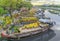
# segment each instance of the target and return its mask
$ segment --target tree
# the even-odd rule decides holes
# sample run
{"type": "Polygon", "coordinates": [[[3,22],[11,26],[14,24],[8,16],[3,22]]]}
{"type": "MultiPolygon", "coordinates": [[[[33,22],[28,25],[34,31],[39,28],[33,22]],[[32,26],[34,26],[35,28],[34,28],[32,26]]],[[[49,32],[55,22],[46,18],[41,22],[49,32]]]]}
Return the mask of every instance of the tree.
{"type": "Polygon", "coordinates": [[[10,9],[8,10],[12,9],[16,9],[17,6],[16,5],[22,0],[18,1],[20,0],[16,1],[18,0],[0,0],[0,6],[4,8],[5,9],[10,9]]]}
{"type": "Polygon", "coordinates": [[[36,13],[36,9],[32,8],[32,10],[31,8],[29,12],[30,14],[32,16],[36,13]]]}
{"type": "Polygon", "coordinates": [[[20,7],[25,7],[29,9],[33,8],[32,7],[32,4],[29,2],[23,1],[22,3],[21,1],[20,7]]]}
{"type": "Polygon", "coordinates": [[[0,7],[0,15],[7,14],[8,12],[9,11],[2,9],[4,8],[0,7]]]}
{"type": "Polygon", "coordinates": [[[5,10],[6,7],[10,7],[10,0],[0,0],[0,6],[4,8],[5,10]]]}
{"type": "Polygon", "coordinates": [[[16,9],[20,9],[22,7],[27,7],[29,10],[32,6],[30,2],[27,2],[23,0],[0,0],[0,6],[4,8],[5,11],[5,9],[9,11],[11,15],[11,12],[16,9]]]}

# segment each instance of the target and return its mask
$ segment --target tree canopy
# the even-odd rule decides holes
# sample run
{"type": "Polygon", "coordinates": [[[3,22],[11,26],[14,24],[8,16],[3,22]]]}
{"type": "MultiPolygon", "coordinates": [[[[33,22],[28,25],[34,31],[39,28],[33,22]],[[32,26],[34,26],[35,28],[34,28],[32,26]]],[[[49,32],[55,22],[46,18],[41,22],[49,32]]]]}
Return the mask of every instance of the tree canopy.
{"type": "Polygon", "coordinates": [[[11,10],[12,11],[16,9],[20,9],[22,7],[27,7],[29,10],[32,6],[30,2],[26,2],[25,0],[0,0],[0,7],[4,8],[2,9],[4,10],[8,10],[11,14],[11,10]]]}

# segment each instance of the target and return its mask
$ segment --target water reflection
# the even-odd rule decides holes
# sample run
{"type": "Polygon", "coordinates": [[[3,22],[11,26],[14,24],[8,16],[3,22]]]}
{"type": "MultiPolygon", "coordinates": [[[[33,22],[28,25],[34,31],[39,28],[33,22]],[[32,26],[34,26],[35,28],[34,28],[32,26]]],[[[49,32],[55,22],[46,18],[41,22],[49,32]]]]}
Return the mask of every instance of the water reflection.
{"type": "Polygon", "coordinates": [[[56,35],[54,31],[53,30],[49,30],[43,33],[40,33],[36,35],[33,35],[28,37],[22,38],[19,40],[13,40],[16,41],[48,41],[54,37],[56,35]]]}

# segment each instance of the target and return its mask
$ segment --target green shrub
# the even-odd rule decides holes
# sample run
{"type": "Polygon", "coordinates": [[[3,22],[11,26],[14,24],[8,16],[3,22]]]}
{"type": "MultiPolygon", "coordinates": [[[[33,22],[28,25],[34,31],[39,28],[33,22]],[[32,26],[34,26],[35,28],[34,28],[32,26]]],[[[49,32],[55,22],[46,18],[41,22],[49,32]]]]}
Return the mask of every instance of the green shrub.
{"type": "Polygon", "coordinates": [[[0,15],[7,14],[8,12],[9,11],[2,9],[4,8],[0,7],[0,15]]]}

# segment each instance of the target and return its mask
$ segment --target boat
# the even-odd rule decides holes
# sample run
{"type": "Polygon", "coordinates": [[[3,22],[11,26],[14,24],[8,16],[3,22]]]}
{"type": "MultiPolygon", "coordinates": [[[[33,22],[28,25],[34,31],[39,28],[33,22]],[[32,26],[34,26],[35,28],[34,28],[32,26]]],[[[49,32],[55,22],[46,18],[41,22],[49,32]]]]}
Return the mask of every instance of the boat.
{"type": "MultiPolygon", "coordinates": [[[[26,28],[26,29],[23,27],[19,29],[20,31],[20,33],[15,33],[9,34],[5,31],[4,33],[1,33],[1,36],[7,38],[11,39],[15,39],[28,36],[40,33],[45,31],[48,30],[49,27],[48,24],[39,24],[42,25],[34,28],[26,28]]],[[[29,23],[28,27],[30,25],[29,23]]],[[[25,24],[25,26],[26,26],[26,25],[25,24]]]]}
{"type": "MultiPolygon", "coordinates": [[[[43,23],[41,23],[37,17],[33,16],[34,17],[28,16],[30,17],[25,16],[21,16],[16,18],[14,16],[12,21],[14,22],[11,22],[9,25],[11,26],[8,26],[9,28],[2,31],[1,35],[3,38],[14,39],[24,37],[32,35],[43,32],[49,29],[49,27],[50,29],[49,24],[43,23]],[[13,25],[10,24],[12,23],[13,25]]],[[[8,19],[9,21],[9,18],[8,19]]]]}

